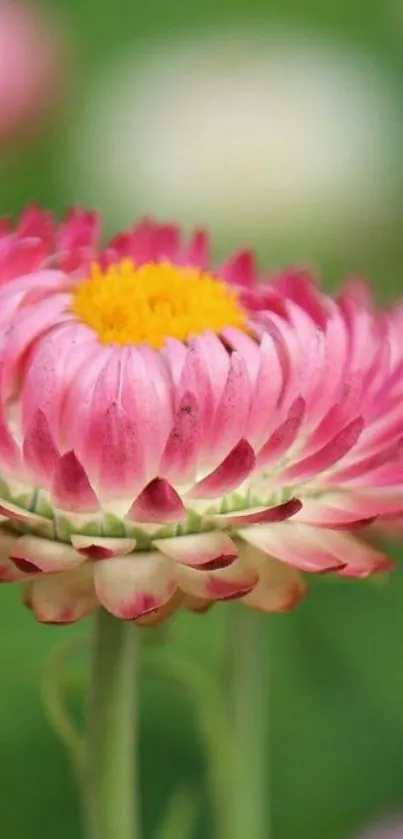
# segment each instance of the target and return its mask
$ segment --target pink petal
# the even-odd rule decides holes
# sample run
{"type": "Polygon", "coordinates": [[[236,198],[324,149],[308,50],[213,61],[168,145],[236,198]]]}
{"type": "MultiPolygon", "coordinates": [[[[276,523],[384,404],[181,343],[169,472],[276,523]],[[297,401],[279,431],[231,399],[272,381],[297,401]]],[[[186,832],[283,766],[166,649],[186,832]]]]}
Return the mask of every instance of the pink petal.
{"type": "Polygon", "coordinates": [[[99,485],[103,498],[129,495],[135,492],[144,482],[145,475],[144,446],[137,432],[136,425],[117,404],[113,403],[107,410],[101,424],[99,445],[100,451],[99,485]]]}
{"type": "Polygon", "coordinates": [[[180,497],[170,483],[164,479],[160,478],[155,478],[144,489],[133,504],[127,516],[131,521],[146,522],[173,523],[183,521],[186,517],[186,511],[180,497]]]}
{"type": "Polygon", "coordinates": [[[288,524],[283,523],[275,526],[256,526],[238,530],[239,535],[249,544],[272,557],[280,560],[305,572],[321,573],[342,568],[343,562],[334,556],[330,548],[324,544],[319,546],[312,537],[312,529],[302,525],[288,524]]]}
{"type": "Polygon", "coordinates": [[[47,247],[36,238],[19,240],[13,236],[10,236],[7,242],[0,242],[0,287],[7,285],[16,278],[29,274],[32,274],[42,266],[46,259],[48,254],[47,247]]]}
{"type": "Polygon", "coordinates": [[[266,468],[270,465],[275,464],[282,458],[297,439],[304,417],[306,406],[304,399],[298,397],[291,405],[287,418],[271,435],[259,452],[257,458],[257,468],[266,468]]]}
{"type": "Polygon", "coordinates": [[[306,480],[314,475],[330,468],[348,453],[356,444],[361,434],[364,427],[364,421],[360,416],[353,420],[327,444],[317,452],[300,461],[293,464],[280,473],[279,478],[283,484],[292,481],[302,481],[306,480]]]}
{"type": "Polygon", "coordinates": [[[218,526],[231,526],[275,523],[283,521],[293,516],[301,510],[302,504],[298,498],[293,498],[279,505],[269,507],[249,508],[242,510],[229,513],[206,515],[207,519],[212,521],[218,526]]]}
{"type": "Polygon", "coordinates": [[[72,316],[67,312],[70,301],[70,295],[58,293],[39,302],[35,306],[29,307],[20,314],[15,324],[6,339],[3,356],[4,366],[3,377],[3,386],[7,394],[13,391],[21,374],[21,368],[25,359],[25,354],[34,343],[49,327],[53,327],[72,316]]]}
{"type": "Polygon", "coordinates": [[[255,285],[257,272],[254,252],[245,250],[236,254],[220,269],[219,274],[227,283],[243,287],[249,289],[255,285]]]}
{"type": "Polygon", "coordinates": [[[193,487],[187,495],[192,498],[211,498],[223,495],[241,485],[254,468],[256,460],[254,452],[247,440],[241,439],[231,452],[227,456],[223,462],[209,475],[193,487]]]}
{"type": "Polygon", "coordinates": [[[227,327],[220,332],[220,337],[224,344],[232,350],[236,351],[245,361],[249,377],[252,387],[254,387],[257,379],[261,359],[260,346],[254,339],[239,329],[234,327],[227,327]]]}
{"type": "Polygon", "coordinates": [[[248,439],[262,446],[262,435],[267,434],[267,429],[272,427],[283,386],[283,372],[274,343],[270,335],[265,334],[260,345],[260,355],[259,368],[252,396],[246,435],[248,439]]]}
{"type": "Polygon", "coordinates": [[[276,285],[285,296],[291,299],[301,307],[304,311],[308,313],[314,323],[322,329],[325,329],[327,321],[327,314],[324,302],[325,298],[317,289],[312,279],[308,274],[296,269],[288,269],[276,279],[276,285]]]}
{"type": "Polygon", "coordinates": [[[205,437],[207,430],[211,425],[216,407],[207,364],[202,352],[200,341],[190,340],[188,347],[186,357],[177,389],[176,397],[178,404],[187,393],[193,393],[197,400],[203,436],[205,437]]]}
{"type": "Polygon", "coordinates": [[[349,504],[349,499],[341,494],[336,496],[336,493],[334,497],[325,495],[321,498],[317,500],[309,499],[304,500],[304,504],[294,521],[318,527],[333,529],[344,529],[351,530],[369,525],[377,518],[377,514],[365,512],[365,506],[363,503],[361,513],[358,513],[356,503],[349,504]]]}
{"type": "Polygon", "coordinates": [[[43,210],[37,204],[32,204],[25,209],[20,218],[18,226],[18,232],[21,238],[35,238],[40,240],[46,247],[48,253],[51,253],[54,247],[55,237],[55,225],[51,214],[43,210]]]}
{"type": "Polygon", "coordinates": [[[180,563],[206,571],[227,567],[238,557],[238,551],[236,545],[226,534],[214,531],[200,533],[164,539],[155,539],[152,544],[170,558],[180,563]]]}
{"type": "Polygon", "coordinates": [[[193,393],[188,392],[183,397],[176,414],[173,427],[169,436],[162,458],[160,470],[163,476],[173,482],[185,483],[192,479],[196,469],[200,446],[201,436],[201,423],[199,407],[197,400],[193,393]]]}
{"type": "Polygon", "coordinates": [[[72,545],[80,555],[95,560],[102,560],[118,556],[122,556],[133,552],[136,544],[136,540],[128,538],[113,538],[86,536],[78,534],[73,534],[71,538],[72,545]]]}
{"type": "Polygon", "coordinates": [[[251,386],[245,360],[235,351],[230,358],[230,367],[225,388],[214,419],[209,435],[209,451],[210,463],[218,458],[223,459],[233,448],[244,435],[247,422],[250,411],[251,395],[251,386]]]}
{"type": "Polygon", "coordinates": [[[21,466],[21,454],[18,446],[10,432],[6,424],[1,417],[1,408],[0,411],[0,463],[3,469],[17,474],[21,466]]]}
{"type": "MultiPolygon", "coordinates": [[[[211,390],[213,402],[213,414],[209,419],[209,429],[211,425],[218,405],[222,398],[228,377],[230,365],[230,356],[218,336],[211,332],[207,331],[200,336],[196,337],[192,340],[190,345],[195,354],[199,354],[204,363],[207,374],[208,385],[211,390]]],[[[197,392],[202,400],[204,391],[206,390],[207,384],[203,382],[203,389],[201,392],[198,378],[197,384],[198,388],[197,392]]],[[[201,367],[197,367],[197,374],[199,375],[201,367]]],[[[205,404],[203,400],[201,404],[205,404]]]]}
{"type": "Polygon", "coordinates": [[[97,563],[95,567],[95,586],[97,595],[102,605],[110,612],[117,617],[124,620],[135,620],[164,606],[172,597],[177,587],[173,562],[156,552],[137,553],[133,556],[117,558],[112,561],[102,561],[97,563]]]}
{"type": "Polygon", "coordinates": [[[51,494],[53,503],[61,510],[76,512],[84,512],[88,513],[97,511],[99,507],[97,497],[89,482],[88,478],[81,464],[72,450],[63,455],[60,459],[57,464],[53,481],[51,494]]]}
{"type": "Polygon", "coordinates": [[[194,232],[188,246],[187,261],[189,265],[204,269],[207,267],[209,260],[209,243],[207,231],[201,229],[194,232]]]}
{"type": "Polygon", "coordinates": [[[25,463],[34,475],[37,483],[46,485],[52,477],[55,470],[57,461],[60,457],[60,453],[56,447],[52,436],[47,418],[43,411],[38,410],[34,416],[26,432],[23,447],[23,455],[25,463]]]}

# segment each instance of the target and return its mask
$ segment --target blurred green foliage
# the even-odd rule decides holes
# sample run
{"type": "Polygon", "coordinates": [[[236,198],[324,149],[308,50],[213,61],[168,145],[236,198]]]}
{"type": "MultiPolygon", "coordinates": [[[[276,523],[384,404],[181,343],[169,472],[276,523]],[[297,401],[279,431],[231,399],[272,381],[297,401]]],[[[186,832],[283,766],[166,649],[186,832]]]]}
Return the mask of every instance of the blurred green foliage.
{"type": "MultiPolygon", "coordinates": [[[[387,810],[403,808],[403,573],[399,570],[386,584],[314,582],[311,595],[293,614],[261,618],[266,629],[272,690],[270,713],[270,798],[274,824],[273,839],[346,839],[365,822],[387,810]]],[[[282,0],[249,0],[206,0],[202,5],[186,0],[150,0],[143,4],[131,4],[124,0],[66,0],[60,9],[70,30],[74,57],[70,103],[51,130],[27,149],[12,149],[0,156],[0,211],[15,212],[32,199],[61,212],[66,202],[59,183],[66,129],[74,116],[75,96],[81,96],[106,59],[129,43],[138,44],[146,38],[204,24],[279,20],[316,28],[359,44],[378,56],[396,79],[402,81],[403,12],[397,4],[373,2],[364,6],[357,0],[282,0]]],[[[80,836],[78,803],[68,761],[47,722],[40,698],[39,675],[54,645],[67,636],[88,631],[88,625],[58,630],[37,625],[20,605],[17,588],[4,586],[1,591],[0,691],[0,721],[1,835],[6,839],[76,839],[80,836]]],[[[198,839],[212,835],[202,748],[190,703],[178,686],[165,684],[163,692],[146,676],[143,691],[142,762],[146,839],[152,836],[173,792],[185,782],[194,787],[199,800],[198,839]]],[[[222,606],[201,618],[182,616],[173,625],[171,643],[218,670],[227,607],[222,606]]],[[[366,271],[376,278],[380,287],[397,294],[402,263],[402,237],[396,233],[402,219],[396,219],[396,231],[385,232],[384,248],[369,257],[365,247],[354,256],[355,264],[349,264],[344,254],[323,266],[331,280],[346,269],[366,271]]],[[[275,260],[294,256],[278,254],[275,260]]]]}

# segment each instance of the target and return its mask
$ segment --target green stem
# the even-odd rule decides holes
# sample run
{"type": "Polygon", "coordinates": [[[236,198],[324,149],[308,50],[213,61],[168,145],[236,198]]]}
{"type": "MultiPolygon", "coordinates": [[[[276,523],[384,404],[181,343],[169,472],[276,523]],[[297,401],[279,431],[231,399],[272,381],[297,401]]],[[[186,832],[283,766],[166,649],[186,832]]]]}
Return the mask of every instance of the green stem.
{"type": "Polygon", "coordinates": [[[89,693],[85,788],[84,797],[87,839],[140,839],[139,819],[135,757],[137,729],[137,683],[136,672],[138,663],[140,631],[135,626],[119,621],[101,609],[96,618],[89,693]]]}
{"type": "Polygon", "coordinates": [[[231,800],[228,805],[232,810],[232,839],[244,839],[248,836],[258,839],[270,839],[268,804],[268,749],[267,726],[269,712],[268,701],[268,682],[267,635],[264,616],[244,606],[232,604],[233,613],[230,642],[232,650],[230,685],[233,735],[233,784],[231,800]]]}

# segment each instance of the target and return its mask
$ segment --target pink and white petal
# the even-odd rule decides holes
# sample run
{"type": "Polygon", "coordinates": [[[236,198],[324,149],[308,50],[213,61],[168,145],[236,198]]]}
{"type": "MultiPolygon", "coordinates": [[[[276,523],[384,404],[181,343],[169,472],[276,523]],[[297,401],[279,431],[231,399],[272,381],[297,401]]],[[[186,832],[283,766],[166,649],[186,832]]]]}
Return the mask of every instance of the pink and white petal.
{"type": "Polygon", "coordinates": [[[287,611],[295,607],[305,595],[307,591],[307,587],[301,575],[296,569],[277,560],[248,545],[244,545],[241,553],[247,552],[248,558],[259,573],[259,581],[253,590],[243,598],[243,602],[248,606],[263,612],[270,612],[287,611]]]}
{"type": "Polygon", "coordinates": [[[6,423],[1,416],[1,407],[0,409],[0,464],[3,469],[16,475],[21,468],[22,463],[21,452],[13,436],[9,430],[6,423]]]}
{"type": "Polygon", "coordinates": [[[349,493],[332,494],[325,495],[320,499],[305,499],[303,505],[294,518],[295,523],[302,523],[318,527],[333,529],[344,529],[351,530],[371,524],[377,517],[377,513],[369,513],[364,504],[361,505],[361,512],[358,511],[358,505],[356,501],[349,504],[349,493]]]}
{"type": "Polygon", "coordinates": [[[208,372],[208,378],[212,393],[214,406],[211,421],[212,422],[218,405],[222,398],[228,377],[230,362],[230,355],[217,335],[210,331],[205,331],[203,334],[192,339],[192,347],[203,359],[208,372]]]}
{"type": "Polygon", "coordinates": [[[237,351],[244,360],[246,364],[250,381],[253,388],[255,386],[259,370],[260,362],[260,347],[257,342],[244,332],[234,327],[227,327],[221,331],[220,336],[226,346],[230,346],[231,350],[237,351]]]}
{"type": "Polygon", "coordinates": [[[294,463],[280,473],[275,480],[284,483],[300,481],[304,481],[321,472],[325,471],[333,466],[347,454],[357,443],[364,427],[364,421],[360,416],[353,420],[327,444],[317,452],[301,460],[294,463]]]}
{"type": "Polygon", "coordinates": [[[71,538],[71,542],[75,550],[82,556],[95,560],[101,560],[125,555],[133,552],[136,544],[136,540],[128,538],[118,538],[96,537],[74,534],[71,538]]]}
{"type": "Polygon", "coordinates": [[[172,428],[162,456],[160,471],[161,476],[171,482],[184,484],[193,480],[196,471],[198,459],[200,452],[202,426],[198,401],[195,395],[190,391],[185,393],[178,408],[172,428]]]}
{"type": "Polygon", "coordinates": [[[49,425],[47,418],[42,410],[38,410],[34,415],[32,420],[25,434],[23,446],[23,455],[25,464],[35,478],[36,483],[46,487],[52,479],[60,454],[55,444],[49,425]]]}
{"type": "Polygon", "coordinates": [[[393,561],[385,554],[375,548],[365,541],[362,541],[350,533],[321,530],[314,528],[314,538],[323,545],[328,542],[332,553],[342,562],[344,567],[339,572],[342,576],[357,577],[361,578],[377,572],[384,572],[392,570],[394,566],[393,561]]]}
{"type": "Polygon", "coordinates": [[[69,308],[70,304],[70,294],[59,293],[40,301],[34,306],[28,307],[19,314],[6,338],[3,351],[3,360],[4,364],[3,375],[3,387],[7,395],[12,395],[20,378],[27,352],[34,343],[46,330],[72,318],[69,308]]]}
{"type": "Polygon", "coordinates": [[[71,546],[67,544],[37,537],[30,535],[24,535],[15,540],[10,553],[10,558],[17,564],[21,561],[32,566],[33,570],[37,570],[47,573],[55,573],[67,571],[83,563],[83,557],[71,546]]]}
{"type": "Polygon", "coordinates": [[[251,400],[250,412],[245,436],[261,447],[270,430],[273,426],[273,419],[276,415],[276,411],[283,387],[283,372],[275,345],[271,336],[265,333],[260,345],[260,355],[259,368],[251,400]]]}
{"type": "Polygon", "coordinates": [[[100,494],[104,499],[117,497],[134,495],[144,484],[146,477],[146,470],[144,446],[143,441],[138,431],[136,421],[128,416],[121,406],[115,402],[106,410],[100,430],[100,451],[98,481],[100,494]]]}
{"type": "Polygon", "coordinates": [[[205,600],[222,600],[237,599],[245,596],[252,591],[258,582],[259,576],[257,571],[247,559],[240,557],[225,568],[219,570],[205,571],[196,568],[183,565],[178,565],[177,575],[180,588],[187,594],[205,600]]]}
{"type": "Polygon", "coordinates": [[[288,298],[294,301],[299,307],[305,311],[316,325],[322,329],[326,329],[328,314],[326,304],[326,298],[320,292],[316,286],[314,279],[307,272],[292,268],[283,272],[275,278],[274,282],[276,287],[288,298]]]}
{"type": "Polygon", "coordinates": [[[251,386],[245,360],[235,351],[231,356],[229,373],[223,394],[217,409],[214,421],[211,427],[208,442],[209,447],[208,462],[210,464],[224,459],[244,435],[250,411],[251,397],[251,386]]]}
{"type": "Polygon", "coordinates": [[[281,523],[274,527],[262,525],[238,530],[239,536],[251,545],[272,557],[303,571],[311,573],[324,573],[342,568],[346,561],[335,556],[328,543],[318,544],[314,537],[315,529],[301,524],[281,523]]]}
{"type": "MultiPolygon", "coordinates": [[[[22,429],[25,433],[38,410],[40,409],[46,416],[57,447],[72,448],[74,422],[68,412],[69,390],[72,385],[77,391],[77,381],[85,368],[91,367],[92,355],[96,352],[99,358],[100,351],[89,328],[74,321],[70,321],[48,331],[45,338],[37,342],[30,352],[29,363],[24,372],[24,378],[21,389],[22,417],[22,429]]],[[[85,414],[76,410],[77,404],[83,405],[81,394],[76,392],[74,396],[74,416],[76,424],[78,412],[81,424],[85,414]]]]}
{"type": "Polygon", "coordinates": [[[216,406],[215,402],[207,364],[205,359],[201,351],[200,344],[194,339],[189,342],[188,349],[185,362],[175,396],[175,400],[177,406],[181,403],[182,399],[187,393],[191,393],[195,395],[198,404],[203,435],[202,436],[206,437],[207,430],[210,426],[213,419],[216,406]]]}
{"type": "Polygon", "coordinates": [[[116,558],[113,562],[103,561],[96,563],[95,572],[95,587],[97,595],[101,603],[110,613],[123,620],[135,620],[149,613],[159,609],[167,604],[173,596],[177,587],[174,562],[158,552],[151,552],[138,553],[133,556],[116,558]]]}
{"type": "Polygon", "coordinates": [[[5,499],[0,498],[0,515],[13,521],[19,522],[28,526],[43,525],[49,525],[50,520],[22,507],[19,506],[5,499]]]}
{"type": "Polygon", "coordinates": [[[175,388],[178,388],[187,357],[188,349],[181,341],[173,338],[167,337],[163,346],[160,351],[161,356],[165,363],[168,375],[175,388]]]}
{"type": "Polygon", "coordinates": [[[184,520],[187,515],[186,510],[179,495],[169,482],[164,479],[158,478],[154,478],[142,491],[131,507],[126,518],[132,521],[139,522],[176,523],[184,520]]]}
{"type": "Polygon", "coordinates": [[[301,397],[297,397],[291,405],[287,417],[271,435],[260,450],[257,456],[257,467],[265,468],[281,460],[288,450],[297,440],[304,419],[306,408],[305,400],[301,397]]]}
{"type": "Polygon", "coordinates": [[[44,623],[59,624],[69,624],[84,618],[96,611],[99,606],[94,587],[93,574],[93,567],[91,563],[84,563],[77,568],[63,573],[51,575],[45,575],[28,584],[27,600],[29,605],[32,609],[37,620],[44,623]]]}
{"type": "Polygon", "coordinates": [[[210,474],[198,483],[189,491],[188,496],[191,498],[213,498],[224,495],[240,486],[253,470],[256,462],[256,458],[253,449],[246,439],[241,439],[220,465],[210,474]]]}
{"type": "Polygon", "coordinates": [[[28,575],[23,571],[17,568],[10,558],[10,553],[16,540],[16,536],[0,531],[0,583],[17,582],[23,581],[28,575]]]}
{"type": "Polygon", "coordinates": [[[90,483],[83,467],[74,452],[70,451],[63,455],[59,460],[56,467],[54,478],[52,484],[51,497],[55,506],[62,510],[74,512],[96,512],[99,508],[98,499],[90,483]]]}
{"type": "Polygon", "coordinates": [[[165,555],[179,563],[196,568],[201,571],[215,570],[226,567],[234,562],[238,555],[238,548],[228,535],[217,531],[200,533],[170,538],[155,539],[152,544],[165,555]]]}
{"type": "Polygon", "coordinates": [[[227,513],[206,515],[205,518],[213,522],[217,527],[238,526],[247,526],[257,524],[261,524],[276,523],[295,516],[302,509],[302,502],[296,498],[292,498],[281,504],[275,506],[250,508],[243,510],[227,513]]]}

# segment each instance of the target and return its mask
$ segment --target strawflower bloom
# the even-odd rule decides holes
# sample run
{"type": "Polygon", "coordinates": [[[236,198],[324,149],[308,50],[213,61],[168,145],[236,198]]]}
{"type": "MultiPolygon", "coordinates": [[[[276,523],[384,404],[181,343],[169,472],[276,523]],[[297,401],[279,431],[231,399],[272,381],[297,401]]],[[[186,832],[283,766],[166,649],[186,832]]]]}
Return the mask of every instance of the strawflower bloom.
{"type": "Polygon", "coordinates": [[[0,572],[2,580],[24,582],[25,600],[40,621],[66,623],[80,619],[102,606],[118,618],[152,624],[182,607],[201,611],[214,601],[240,598],[246,605],[266,612],[290,609],[306,591],[302,572],[363,577],[390,567],[388,558],[359,534],[362,526],[402,512],[401,406],[403,383],[403,362],[395,316],[374,313],[362,284],[351,284],[337,301],[323,294],[303,271],[289,270],[276,277],[258,279],[252,253],[243,250],[216,268],[209,264],[207,235],[199,230],[185,243],[177,227],[146,220],[101,248],[98,244],[97,214],[75,208],[60,225],[37,207],[30,207],[14,229],[4,220],[0,240],[0,572]]]}

